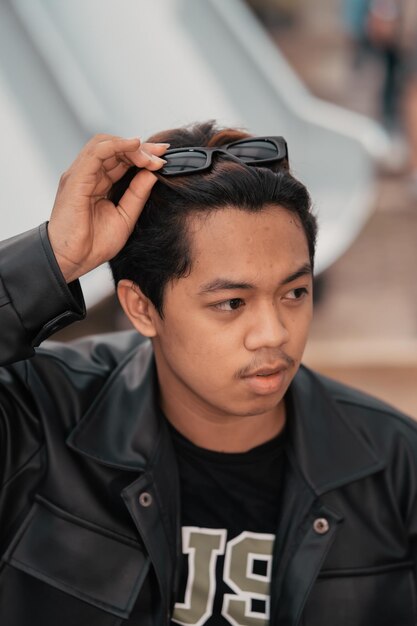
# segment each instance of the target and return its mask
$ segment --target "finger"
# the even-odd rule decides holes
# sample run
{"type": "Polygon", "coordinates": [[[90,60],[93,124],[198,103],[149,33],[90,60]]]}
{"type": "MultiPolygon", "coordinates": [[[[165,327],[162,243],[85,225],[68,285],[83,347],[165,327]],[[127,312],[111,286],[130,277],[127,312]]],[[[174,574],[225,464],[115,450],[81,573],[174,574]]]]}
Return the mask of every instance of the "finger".
{"type": "Polygon", "coordinates": [[[103,167],[106,172],[110,171],[116,167],[122,162],[126,164],[128,166],[130,166],[130,162],[122,156],[121,157],[117,156],[113,156],[103,161],[103,167]]]}
{"type": "Polygon", "coordinates": [[[128,188],[123,195],[119,202],[118,209],[122,214],[132,229],[138,218],[149,196],[154,185],[157,181],[157,177],[151,172],[145,169],[139,172],[132,180],[128,188]]]}
{"type": "Polygon", "coordinates": [[[131,164],[117,163],[117,165],[111,170],[106,171],[102,169],[97,175],[97,181],[94,188],[93,192],[91,194],[92,197],[102,197],[107,195],[111,188],[114,183],[116,182],[132,167],[131,164]]]}
{"type": "Polygon", "coordinates": [[[111,169],[106,170],[106,175],[112,184],[118,181],[132,166],[129,162],[129,164],[123,163],[118,163],[111,169]]]}
{"type": "MultiPolygon", "coordinates": [[[[128,156],[128,154],[121,153],[117,153],[117,154],[103,161],[102,166],[105,171],[111,171],[121,163],[125,164],[128,168],[133,166],[134,164],[132,160],[132,155],[128,156]]],[[[149,161],[151,155],[147,152],[142,155],[143,162],[149,161]]]]}
{"type": "MultiPolygon", "coordinates": [[[[122,161],[128,163],[132,163],[141,167],[146,167],[150,169],[157,169],[164,164],[157,158],[163,154],[170,145],[166,143],[152,143],[148,142],[142,146],[139,138],[124,139],[124,138],[102,135],[98,135],[93,138],[85,147],[80,156],[87,158],[96,157],[101,160],[104,165],[106,170],[111,169],[115,166],[115,161],[122,161]]],[[[98,165],[96,160],[96,166],[98,165]]]]}
{"type": "Polygon", "coordinates": [[[91,159],[92,156],[95,162],[96,172],[99,161],[103,163],[114,158],[118,160],[133,164],[141,168],[145,168],[152,171],[161,168],[166,162],[156,155],[146,151],[141,146],[122,143],[129,140],[123,140],[113,139],[100,142],[93,147],[87,156],[91,159]]]}
{"type": "Polygon", "coordinates": [[[95,137],[86,146],[69,169],[68,174],[75,174],[75,176],[67,176],[67,191],[72,194],[71,188],[78,190],[81,180],[84,185],[84,195],[97,194],[97,183],[101,182],[99,192],[106,194],[112,183],[132,165],[154,172],[164,166],[165,161],[156,155],[144,151],[140,146],[140,138],[127,139],[112,137],[100,140],[95,137]],[[104,172],[109,167],[118,167],[115,163],[124,163],[127,167],[118,169],[105,183],[101,181],[100,172],[104,172]]]}
{"type": "Polygon", "coordinates": [[[167,149],[169,149],[170,145],[169,143],[150,143],[149,142],[141,144],[141,148],[145,151],[149,153],[153,154],[157,156],[163,156],[167,149]]]}
{"type": "MultiPolygon", "coordinates": [[[[133,164],[132,159],[119,154],[106,160],[103,163],[103,169],[112,181],[115,182],[120,179],[123,175],[133,164]]],[[[151,166],[150,169],[155,169],[152,167],[153,163],[149,159],[149,154],[146,150],[145,156],[141,157],[140,154],[136,163],[140,163],[142,168],[147,166],[148,162],[151,166]]],[[[169,144],[153,144],[155,151],[161,154],[165,152],[166,148],[169,144]]],[[[154,164],[159,165],[160,161],[155,161],[154,164]]]]}
{"type": "Polygon", "coordinates": [[[108,173],[102,173],[91,194],[91,198],[98,197],[105,197],[110,190],[113,184],[113,182],[108,173]]]}
{"type": "Polygon", "coordinates": [[[166,160],[153,154],[140,149],[130,155],[132,162],[136,165],[141,168],[145,168],[151,171],[158,170],[166,164],[166,160]]]}
{"type": "Polygon", "coordinates": [[[137,142],[142,143],[139,137],[124,138],[119,136],[113,135],[106,133],[98,133],[91,138],[86,144],[83,149],[83,151],[85,150],[94,148],[97,145],[106,141],[112,141],[133,142],[137,142]]]}
{"type": "Polygon", "coordinates": [[[116,168],[120,168],[120,171],[126,171],[134,165],[131,159],[126,156],[127,155],[119,154],[115,156],[105,160],[102,165],[103,170],[107,173],[111,172],[116,168]]]}
{"type": "MultiPolygon", "coordinates": [[[[117,155],[123,155],[140,151],[140,138],[125,139],[114,137],[100,141],[99,142],[95,136],[81,151],[68,171],[69,173],[73,172],[86,177],[96,175],[102,167],[105,161],[113,158],[117,155]]],[[[117,160],[124,160],[128,163],[133,163],[125,156],[121,158],[117,160]]]]}
{"type": "Polygon", "coordinates": [[[87,154],[97,156],[102,162],[118,154],[131,153],[139,150],[140,148],[141,142],[139,138],[124,139],[116,137],[111,137],[113,138],[100,141],[90,146],[90,150],[86,150],[87,154]]]}
{"type": "MultiPolygon", "coordinates": [[[[111,178],[113,180],[118,180],[127,170],[132,164],[132,159],[125,155],[119,153],[103,161],[103,167],[106,172],[111,178]]],[[[168,143],[152,143],[148,142],[141,145],[140,149],[145,152],[145,159],[147,159],[149,154],[156,156],[162,156],[171,145],[168,143]]]]}

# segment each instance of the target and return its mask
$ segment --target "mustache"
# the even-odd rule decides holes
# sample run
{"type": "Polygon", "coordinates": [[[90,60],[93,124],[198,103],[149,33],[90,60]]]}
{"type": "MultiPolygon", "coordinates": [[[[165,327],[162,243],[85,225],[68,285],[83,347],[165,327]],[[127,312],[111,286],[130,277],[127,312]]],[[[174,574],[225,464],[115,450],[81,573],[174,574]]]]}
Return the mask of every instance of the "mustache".
{"type": "Polygon", "coordinates": [[[238,370],[235,375],[236,379],[250,375],[254,371],[264,368],[274,367],[278,362],[289,368],[296,366],[296,361],[292,357],[281,351],[273,353],[267,355],[255,357],[253,361],[238,370]]]}

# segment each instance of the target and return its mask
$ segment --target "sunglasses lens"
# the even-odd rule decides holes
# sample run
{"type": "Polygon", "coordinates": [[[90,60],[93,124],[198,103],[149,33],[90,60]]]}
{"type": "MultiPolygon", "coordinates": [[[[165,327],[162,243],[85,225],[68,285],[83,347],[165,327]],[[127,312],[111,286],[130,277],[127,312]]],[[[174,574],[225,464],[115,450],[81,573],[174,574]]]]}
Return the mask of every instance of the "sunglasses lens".
{"type": "Polygon", "coordinates": [[[167,153],[162,157],[168,161],[163,168],[163,172],[167,174],[171,174],[183,172],[191,172],[205,166],[207,159],[205,152],[200,152],[196,150],[190,151],[185,150],[172,153],[167,153]]]}
{"type": "Polygon", "coordinates": [[[228,148],[229,152],[240,159],[245,162],[259,161],[277,158],[278,151],[276,146],[272,141],[262,140],[258,141],[239,142],[239,144],[233,145],[228,148]]]}

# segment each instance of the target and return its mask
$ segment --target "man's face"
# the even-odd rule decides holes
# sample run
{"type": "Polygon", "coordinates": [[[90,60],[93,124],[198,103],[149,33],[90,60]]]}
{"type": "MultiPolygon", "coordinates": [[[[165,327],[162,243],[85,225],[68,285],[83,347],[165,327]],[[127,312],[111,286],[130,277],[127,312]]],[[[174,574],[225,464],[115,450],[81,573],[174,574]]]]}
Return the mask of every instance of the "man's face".
{"type": "Polygon", "coordinates": [[[215,421],[240,416],[259,415],[279,410],[288,387],[299,366],[305,345],[312,316],[312,280],[306,236],[296,216],[280,206],[270,206],[255,214],[233,208],[220,209],[208,215],[193,217],[188,224],[191,247],[192,268],[190,274],[169,284],[164,293],[164,319],[157,318],[155,323],[157,335],[153,341],[163,403],[174,402],[185,410],[215,421]]]}

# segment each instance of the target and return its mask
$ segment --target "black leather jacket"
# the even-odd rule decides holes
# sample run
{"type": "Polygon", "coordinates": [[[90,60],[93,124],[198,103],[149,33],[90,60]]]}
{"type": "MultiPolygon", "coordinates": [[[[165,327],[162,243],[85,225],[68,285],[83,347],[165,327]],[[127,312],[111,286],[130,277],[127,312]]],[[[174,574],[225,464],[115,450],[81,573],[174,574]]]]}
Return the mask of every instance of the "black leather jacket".
{"type": "MultiPolygon", "coordinates": [[[[169,432],[158,416],[155,399],[155,375],[151,345],[130,332],[78,341],[70,345],[49,343],[34,352],[33,347],[56,328],[84,315],[78,284],[66,287],[48,243],[45,226],[3,244],[0,250],[0,306],[1,354],[3,362],[19,361],[1,369],[0,455],[0,624],[6,626],[114,626],[119,625],[166,626],[176,595],[175,565],[180,551],[178,475],[169,432]]],[[[303,366],[288,391],[295,412],[289,424],[288,460],[275,545],[271,589],[271,623],[275,626],[414,626],[416,622],[417,436],[414,422],[379,402],[314,374],[303,366]]]]}

